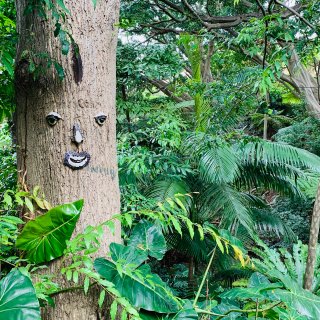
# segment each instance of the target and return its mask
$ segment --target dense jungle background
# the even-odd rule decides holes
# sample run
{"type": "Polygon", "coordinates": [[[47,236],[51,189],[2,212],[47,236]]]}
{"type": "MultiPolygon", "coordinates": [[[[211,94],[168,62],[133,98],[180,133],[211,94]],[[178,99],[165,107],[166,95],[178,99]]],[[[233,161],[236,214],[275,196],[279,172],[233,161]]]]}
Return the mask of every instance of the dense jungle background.
{"type": "MultiPolygon", "coordinates": [[[[74,225],[56,236],[66,235],[58,254],[54,250],[45,258],[54,228],[43,228],[43,221],[32,220],[38,210],[63,211],[60,207],[52,208],[39,188],[29,189],[17,172],[14,116],[15,104],[15,54],[17,39],[14,1],[0,1],[0,168],[0,241],[1,251],[0,314],[6,315],[8,305],[25,316],[5,319],[39,319],[39,307],[54,307],[54,296],[64,289],[43,264],[64,254],[71,262],[60,271],[72,285],[87,292],[94,285],[100,285],[99,306],[113,319],[320,319],[320,250],[314,248],[308,252],[308,243],[318,242],[320,202],[315,201],[320,177],[320,45],[319,41],[320,5],[318,1],[272,1],[134,0],[121,1],[117,53],[117,144],[122,213],[114,218],[122,223],[122,244],[110,244],[111,258],[93,260],[89,256],[96,251],[104,237],[102,227],[88,227],[83,233],[70,240],[74,225]],[[30,288],[30,296],[21,302],[8,286],[8,281],[16,285],[15,290],[30,288]],[[42,238],[47,238],[42,257],[36,244],[42,238]],[[112,298],[107,307],[104,302],[109,294],[112,298]]],[[[50,3],[57,3],[57,12],[62,11],[65,4],[61,1],[42,1],[50,8],[50,3]]],[[[67,81],[59,64],[53,64],[62,81],[67,81]]],[[[31,63],[28,70],[36,77],[41,70],[31,63]]],[[[83,205],[76,201],[72,207],[78,215],[83,205]]],[[[103,225],[113,229],[113,223],[109,220],[103,225]]],[[[57,32],[62,44],[65,39],[57,32]]]]}

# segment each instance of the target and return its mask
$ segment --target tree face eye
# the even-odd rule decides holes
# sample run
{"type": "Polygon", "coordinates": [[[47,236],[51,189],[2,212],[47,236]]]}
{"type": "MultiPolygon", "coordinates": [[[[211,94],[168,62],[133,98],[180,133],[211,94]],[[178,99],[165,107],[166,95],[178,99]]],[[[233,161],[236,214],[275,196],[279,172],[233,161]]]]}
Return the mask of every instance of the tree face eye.
{"type": "Polygon", "coordinates": [[[102,126],[105,122],[107,118],[105,114],[99,113],[101,114],[99,114],[94,117],[96,122],[99,126],[102,126]]]}
{"type": "Polygon", "coordinates": [[[46,117],[46,120],[49,125],[50,126],[54,126],[61,118],[61,117],[58,113],[54,112],[50,112],[46,117]]]}

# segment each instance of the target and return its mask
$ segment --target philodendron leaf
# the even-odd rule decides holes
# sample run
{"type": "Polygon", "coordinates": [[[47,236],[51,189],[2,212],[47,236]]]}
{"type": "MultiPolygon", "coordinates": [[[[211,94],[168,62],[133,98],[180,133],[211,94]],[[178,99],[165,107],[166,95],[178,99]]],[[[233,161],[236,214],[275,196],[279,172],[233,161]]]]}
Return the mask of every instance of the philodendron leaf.
{"type": "Polygon", "coordinates": [[[160,226],[145,220],[142,220],[135,226],[130,237],[128,245],[129,246],[137,248],[147,252],[149,256],[153,257],[159,260],[161,260],[167,250],[165,238],[164,237],[160,226]]]}
{"type": "Polygon", "coordinates": [[[18,237],[16,243],[16,248],[26,251],[26,256],[32,263],[41,263],[50,261],[63,255],[63,253],[66,247],[66,241],[70,239],[80,215],[83,205],[83,199],[72,203],[61,205],[51,209],[45,214],[38,217],[34,220],[27,223],[18,237]]]}
{"type": "Polygon", "coordinates": [[[123,245],[114,243],[111,243],[110,248],[111,256],[112,260],[118,263],[119,264],[124,268],[128,267],[130,269],[135,269],[148,259],[148,254],[144,251],[139,249],[135,249],[131,247],[127,247],[123,245]]]}
{"type": "Polygon", "coordinates": [[[271,270],[268,274],[273,277],[279,279],[284,285],[287,290],[278,289],[274,291],[274,295],[280,300],[285,303],[288,307],[293,309],[297,311],[301,315],[306,317],[309,319],[320,319],[320,297],[319,297],[311,292],[303,289],[300,285],[287,275],[283,275],[283,274],[276,270],[271,270]]]}
{"type": "Polygon", "coordinates": [[[14,269],[5,277],[0,281],[0,319],[7,320],[40,320],[40,308],[38,300],[36,295],[35,290],[30,279],[26,276],[22,274],[18,269],[14,269]]]}
{"type": "Polygon", "coordinates": [[[278,283],[274,283],[270,284],[265,284],[257,285],[256,287],[246,288],[234,288],[221,294],[220,297],[224,299],[228,299],[233,300],[237,299],[242,300],[250,299],[256,301],[254,300],[260,299],[264,300],[268,297],[269,292],[279,288],[283,287],[282,284],[278,283]]]}
{"type": "Polygon", "coordinates": [[[122,296],[128,299],[133,306],[150,311],[154,311],[160,313],[177,313],[181,308],[179,301],[173,294],[169,287],[163,282],[159,276],[152,273],[151,272],[149,265],[145,264],[139,267],[145,252],[131,247],[129,250],[135,251],[138,250],[137,259],[137,263],[135,264],[132,258],[136,255],[132,253],[129,254],[128,248],[123,245],[113,243],[110,246],[111,256],[114,261],[114,263],[103,258],[99,258],[95,260],[94,265],[95,270],[103,277],[107,280],[113,283],[122,296]],[[128,256],[129,261],[124,261],[125,256],[128,256]],[[119,261],[114,259],[119,257],[120,257],[119,261]]]}

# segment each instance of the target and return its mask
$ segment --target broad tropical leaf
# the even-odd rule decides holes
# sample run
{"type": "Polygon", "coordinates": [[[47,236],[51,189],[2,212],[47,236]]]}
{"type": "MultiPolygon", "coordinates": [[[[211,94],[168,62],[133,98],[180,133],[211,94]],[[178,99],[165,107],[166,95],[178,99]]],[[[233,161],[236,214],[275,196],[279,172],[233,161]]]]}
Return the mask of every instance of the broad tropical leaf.
{"type": "Polygon", "coordinates": [[[277,286],[267,285],[263,285],[252,288],[235,288],[220,295],[221,299],[222,298],[233,300],[237,299],[242,300],[254,300],[252,301],[261,300],[265,300],[267,296],[260,291],[271,290],[276,288],[280,288],[282,287],[279,283],[277,286]]]}
{"type": "Polygon", "coordinates": [[[128,245],[129,246],[137,248],[147,252],[149,256],[153,257],[159,260],[161,260],[167,250],[165,238],[164,237],[160,226],[145,220],[142,220],[135,226],[130,237],[128,245]]]}
{"type": "Polygon", "coordinates": [[[280,300],[287,304],[288,307],[293,309],[303,316],[307,317],[309,319],[320,319],[320,298],[309,291],[305,290],[299,286],[299,284],[293,280],[288,276],[283,275],[279,271],[275,270],[269,273],[272,277],[279,279],[284,285],[287,290],[277,289],[274,291],[274,295],[280,300]]]}
{"type": "MultiPolygon", "coordinates": [[[[240,309],[240,308],[237,304],[229,302],[228,300],[222,300],[221,304],[218,305],[213,308],[212,311],[213,312],[220,315],[220,316],[212,316],[211,319],[221,319],[221,316],[225,314],[231,310],[237,309],[236,310],[240,309]]],[[[241,317],[241,314],[237,312],[232,312],[227,315],[228,316],[223,316],[223,319],[226,320],[231,320],[236,319],[241,317]]]]}
{"type": "MultiPolygon", "coordinates": [[[[158,275],[151,273],[150,266],[145,264],[139,267],[141,261],[140,259],[139,264],[135,264],[130,257],[130,262],[125,263],[123,268],[123,261],[115,260],[115,258],[120,257],[124,258],[128,252],[125,246],[113,243],[110,246],[111,255],[115,262],[108,261],[107,259],[101,258],[96,259],[94,263],[94,267],[99,274],[107,280],[113,283],[122,296],[128,299],[133,306],[150,311],[154,311],[160,313],[177,313],[181,308],[179,301],[174,296],[170,289],[161,279],[158,275]],[[121,268],[121,274],[118,272],[121,268]]],[[[138,249],[128,248],[135,251],[138,249]]]]}
{"type": "Polygon", "coordinates": [[[80,215],[83,205],[83,200],[80,200],[73,203],[61,205],[51,209],[45,214],[38,217],[34,220],[27,223],[18,237],[16,243],[16,248],[26,251],[26,256],[32,263],[41,263],[50,261],[63,255],[63,253],[66,247],[66,241],[70,239],[80,215]]]}
{"type": "Polygon", "coordinates": [[[19,270],[13,269],[9,274],[0,281],[0,319],[7,320],[40,320],[40,308],[38,300],[36,295],[35,290],[30,279],[26,276],[22,274],[19,270]]]}

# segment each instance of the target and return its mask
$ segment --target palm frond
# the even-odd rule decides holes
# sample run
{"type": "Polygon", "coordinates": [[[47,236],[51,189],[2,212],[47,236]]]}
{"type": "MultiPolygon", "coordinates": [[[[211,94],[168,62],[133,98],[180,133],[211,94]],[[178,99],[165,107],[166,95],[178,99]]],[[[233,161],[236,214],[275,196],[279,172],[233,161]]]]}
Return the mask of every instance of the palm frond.
{"type": "Polygon", "coordinates": [[[197,200],[199,204],[199,211],[197,214],[199,221],[207,221],[211,222],[219,217],[220,221],[220,227],[235,230],[239,224],[243,225],[248,230],[253,230],[253,222],[250,211],[247,207],[247,199],[239,192],[226,184],[211,184],[202,192],[197,200]]]}
{"type": "Polygon", "coordinates": [[[261,163],[266,165],[267,164],[275,164],[285,166],[289,165],[300,168],[306,168],[316,172],[320,172],[320,158],[317,156],[305,150],[294,147],[288,144],[283,143],[273,142],[262,140],[255,142],[250,142],[246,144],[242,147],[238,149],[239,155],[243,162],[243,163],[256,165],[261,163]]]}
{"type": "Polygon", "coordinates": [[[199,167],[200,175],[203,180],[207,182],[211,182],[215,183],[220,182],[226,182],[224,183],[232,182],[239,171],[237,160],[236,156],[234,152],[230,147],[226,146],[217,146],[207,150],[203,152],[199,162],[199,167]]]}
{"type": "MultiPolygon", "coordinates": [[[[147,197],[154,199],[162,203],[169,199],[173,199],[174,201],[176,195],[181,194],[179,195],[184,195],[189,194],[191,190],[189,186],[185,181],[172,179],[173,180],[156,180],[145,192],[147,197]]],[[[179,197],[180,201],[185,205],[186,209],[191,205],[192,199],[188,196],[183,197],[179,197]]]]}
{"type": "Polygon", "coordinates": [[[287,195],[291,197],[302,197],[304,196],[296,182],[299,177],[304,175],[303,171],[299,170],[299,169],[289,165],[285,166],[278,165],[272,164],[260,164],[262,163],[251,164],[247,163],[242,165],[236,178],[234,182],[238,188],[245,188],[252,189],[261,188],[264,190],[273,190],[283,195],[287,195]]]}
{"type": "Polygon", "coordinates": [[[252,213],[254,222],[257,230],[261,232],[262,233],[275,233],[279,238],[283,236],[285,241],[291,241],[295,239],[296,237],[294,233],[291,229],[291,228],[286,225],[286,223],[281,220],[277,215],[273,214],[270,210],[266,210],[252,209],[252,213]]]}

